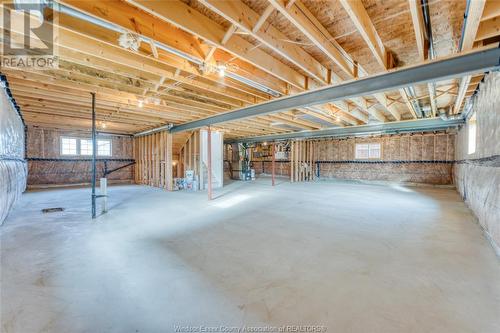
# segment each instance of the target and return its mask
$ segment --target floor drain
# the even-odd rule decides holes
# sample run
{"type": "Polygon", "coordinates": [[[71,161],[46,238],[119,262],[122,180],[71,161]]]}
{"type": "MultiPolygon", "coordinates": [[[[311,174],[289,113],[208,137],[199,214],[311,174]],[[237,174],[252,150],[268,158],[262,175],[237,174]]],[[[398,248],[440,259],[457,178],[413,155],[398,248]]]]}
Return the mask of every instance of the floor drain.
{"type": "Polygon", "coordinates": [[[42,212],[45,213],[59,212],[64,211],[64,208],[57,207],[55,208],[48,208],[42,209],[42,212]]]}

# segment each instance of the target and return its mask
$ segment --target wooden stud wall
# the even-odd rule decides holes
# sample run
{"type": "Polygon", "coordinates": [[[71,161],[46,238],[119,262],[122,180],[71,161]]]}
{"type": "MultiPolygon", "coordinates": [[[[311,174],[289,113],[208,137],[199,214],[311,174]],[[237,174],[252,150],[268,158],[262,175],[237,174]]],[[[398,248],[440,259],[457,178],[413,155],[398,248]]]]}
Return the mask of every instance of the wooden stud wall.
{"type": "Polygon", "coordinates": [[[136,161],[135,182],[141,184],[173,190],[173,184],[172,165],[173,161],[172,154],[172,134],[165,131],[149,135],[135,138],[134,153],[136,161]]]}
{"type": "Polygon", "coordinates": [[[194,170],[195,175],[199,175],[200,161],[200,131],[194,131],[188,138],[180,150],[180,157],[179,159],[180,169],[178,169],[178,177],[185,177],[185,170],[194,170]]]}
{"type": "Polygon", "coordinates": [[[297,140],[291,142],[290,162],[291,172],[290,171],[291,178],[291,182],[311,181],[315,179],[315,167],[316,153],[315,155],[316,147],[316,142],[309,140],[297,140]]]}

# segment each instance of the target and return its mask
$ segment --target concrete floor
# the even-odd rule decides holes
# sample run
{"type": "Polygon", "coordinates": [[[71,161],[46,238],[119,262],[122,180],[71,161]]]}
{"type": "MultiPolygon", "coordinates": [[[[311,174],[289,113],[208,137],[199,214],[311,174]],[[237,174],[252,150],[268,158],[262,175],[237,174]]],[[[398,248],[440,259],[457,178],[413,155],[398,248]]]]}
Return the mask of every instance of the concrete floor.
{"type": "Polygon", "coordinates": [[[331,332],[500,332],[500,268],[499,261],[470,212],[453,189],[423,188],[360,184],[344,182],[290,183],[284,182],[273,188],[263,179],[253,183],[234,183],[224,188],[217,199],[208,203],[204,192],[166,192],[158,189],[138,186],[122,186],[109,189],[111,211],[94,222],[89,219],[89,189],[69,189],[27,193],[1,229],[1,332],[175,332],[176,325],[225,326],[214,331],[231,331],[230,326],[266,326],[271,329],[281,325],[321,325],[331,332]],[[41,214],[40,209],[50,207],[65,207],[64,213],[41,214]]]}

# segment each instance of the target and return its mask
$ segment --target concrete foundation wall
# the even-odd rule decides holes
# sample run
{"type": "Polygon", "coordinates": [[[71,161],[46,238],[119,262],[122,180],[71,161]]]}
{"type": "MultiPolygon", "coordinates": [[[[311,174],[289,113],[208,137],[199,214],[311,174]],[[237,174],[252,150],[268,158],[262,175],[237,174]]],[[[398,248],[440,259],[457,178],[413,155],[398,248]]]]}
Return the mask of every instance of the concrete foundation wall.
{"type": "MultiPolygon", "coordinates": [[[[319,174],[321,179],[340,179],[389,181],[443,185],[453,184],[453,164],[455,152],[455,132],[436,132],[376,136],[361,138],[335,139],[331,138],[314,141],[313,158],[316,171],[319,165],[319,174]],[[355,147],[356,143],[381,143],[381,159],[367,160],[355,160],[355,147]]],[[[257,175],[262,173],[271,174],[271,157],[268,147],[263,147],[258,145],[255,149],[261,157],[253,158],[252,165],[257,175]]],[[[290,177],[290,162],[276,160],[276,175],[290,177]]]]}
{"type": "Polygon", "coordinates": [[[454,155],[454,149],[455,133],[439,132],[441,133],[422,133],[376,136],[363,138],[333,139],[319,141],[316,150],[316,160],[325,162],[320,164],[320,178],[333,178],[363,180],[376,180],[433,184],[452,184],[452,163],[454,155]],[[355,147],[356,143],[380,143],[381,149],[381,158],[364,163],[355,159],[355,147]]]}
{"type": "Polygon", "coordinates": [[[414,183],[440,185],[447,185],[452,184],[452,163],[411,163],[405,162],[403,163],[376,163],[370,164],[346,163],[324,164],[320,164],[320,178],[327,179],[334,178],[341,179],[362,180],[385,181],[390,181],[406,183],[414,183]]]}
{"type": "Polygon", "coordinates": [[[363,180],[378,180],[443,185],[452,184],[452,164],[455,146],[455,133],[421,133],[379,136],[363,138],[337,139],[325,140],[318,142],[316,159],[329,162],[320,164],[320,178],[333,178],[363,180]],[[359,163],[355,158],[355,147],[357,143],[379,143],[382,150],[380,160],[374,160],[369,163],[359,163]]]}
{"type": "MultiPolygon", "coordinates": [[[[58,185],[77,184],[88,184],[91,180],[91,161],[38,161],[28,160],[28,186],[58,185]]],[[[77,156],[73,157],[63,156],[60,153],[60,136],[66,136],[73,137],[90,138],[90,133],[51,129],[28,126],[28,143],[27,154],[28,158],[65,159],[73,159],[92,158],[89,156],[77,156]]],[[[133,141],[132,137],[124,136],[103,136],[103,138],[112,138],[112,154],[111,159],[133,159],[133,141]]],[[[134,167],[132,166],[111,173],[108,177],[109,183],[132,183],[134,178],[134,167]]],[[[128,163],[129,162],[111,161],[108,164],[108,169],[114,169],[128,163]]],[[[97,162],[98,178],[103,175],[104,166],[103,162],[97,162]]]]}
{"type": "Polygon", "coordinates": [[[481,83],[479,91],[473,102],[473,109],[476,113],[477,121],[476,151],[468,155],[469,126],[465,125],[459,130],[456,140],[456,156],[457,162],[454,167],[454,175],[456,187],[468,206],[472,209],[494,245],[498,254],[500,255],[500,126],[500,73],[493,73],[486,77],[484,83],[481,83]]]}

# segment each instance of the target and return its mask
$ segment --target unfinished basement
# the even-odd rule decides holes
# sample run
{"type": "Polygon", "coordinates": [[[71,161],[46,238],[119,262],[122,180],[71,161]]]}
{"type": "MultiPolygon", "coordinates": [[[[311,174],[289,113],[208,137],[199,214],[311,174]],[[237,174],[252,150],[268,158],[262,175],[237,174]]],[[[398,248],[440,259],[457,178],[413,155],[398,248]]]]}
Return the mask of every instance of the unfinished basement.
{"type": "Polygon", "coordinates": [[[2,1],[0,5],[0,329],[1,333],[70,332],[215,332],[454,332],[500,333],[500,0],[56,0],[2,1]]]}

